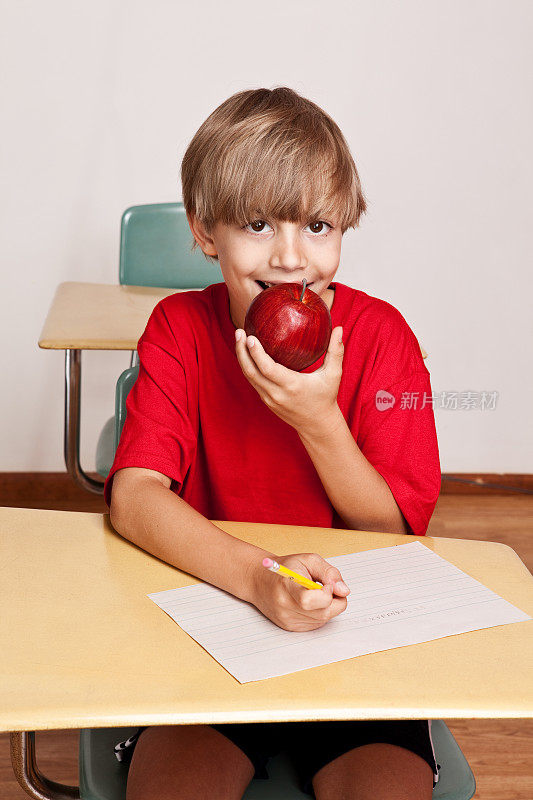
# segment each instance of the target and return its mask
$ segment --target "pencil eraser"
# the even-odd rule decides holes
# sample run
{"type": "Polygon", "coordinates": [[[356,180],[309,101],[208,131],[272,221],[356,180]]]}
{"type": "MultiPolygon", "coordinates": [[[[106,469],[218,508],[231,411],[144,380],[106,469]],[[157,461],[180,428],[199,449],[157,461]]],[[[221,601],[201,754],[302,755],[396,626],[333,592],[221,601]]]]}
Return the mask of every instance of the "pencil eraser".
{"type": "Polygon", "coordinates": [[[264,567],[269,568],[273,566],[273,560],[267,557],[265,557],[262,563],[264,567]]]}

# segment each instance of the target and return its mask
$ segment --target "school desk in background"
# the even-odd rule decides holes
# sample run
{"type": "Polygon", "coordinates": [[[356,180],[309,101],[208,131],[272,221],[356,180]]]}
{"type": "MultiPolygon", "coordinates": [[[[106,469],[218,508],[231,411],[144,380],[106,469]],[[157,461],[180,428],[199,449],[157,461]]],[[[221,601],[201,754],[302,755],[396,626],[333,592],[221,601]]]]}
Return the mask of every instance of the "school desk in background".
{"type": "MultiPolygon", "coordinates": [[[[165,297],[178,291],[199,290],[223,279],[218,263],[207,261],[200,249],[191,252],[192,237],[182,203],[159,203],[129,207],[121,216],[118,285],[77,282],[66,282],[59,285],[49,310],[39,341],[39,348],[65,350],[65,416],[63,449],[67,470],[75,482],[84,489],[102,495],[104,481],[87,474],[80,464],[80,446],[81,354],[83,350],[124,350],[132,352],[131,365],[135,365],[137,343],[156,304],[165,297]]],[[[114,419],[110,418],[104,427],[96,447],[96,469],[103,479],[107,476],[114,454],[114,419]]],[[[112,397],[116,388],[112,385],[108,394],[112,397]]]]}

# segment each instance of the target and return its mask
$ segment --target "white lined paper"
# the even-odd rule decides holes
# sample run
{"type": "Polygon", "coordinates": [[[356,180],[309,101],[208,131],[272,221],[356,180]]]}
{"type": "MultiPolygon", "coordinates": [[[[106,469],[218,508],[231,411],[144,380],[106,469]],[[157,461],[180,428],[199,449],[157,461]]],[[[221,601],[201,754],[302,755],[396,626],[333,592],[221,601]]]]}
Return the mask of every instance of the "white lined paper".
{"type": "Polygon", "coordinates": [[[278,676],[366,654],[423,642],[480,629],[528,620],[532,618],[419,542],[411,543],[328,558],[328,562],[337,567],[351,590],[346,610],[317,630],[306,632],[285,631],[266,618],[252,605],[208,584],[201,584],[153,593],[147,595],[231,674],[241,683],[278,676]]]}

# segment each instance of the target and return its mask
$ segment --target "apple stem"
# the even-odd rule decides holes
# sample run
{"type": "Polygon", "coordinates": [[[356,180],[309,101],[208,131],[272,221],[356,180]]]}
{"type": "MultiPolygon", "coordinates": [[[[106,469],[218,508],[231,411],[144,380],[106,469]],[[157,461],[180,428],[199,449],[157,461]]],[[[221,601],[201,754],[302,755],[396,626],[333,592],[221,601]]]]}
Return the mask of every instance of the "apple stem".
{"type": "Polygon", "coordinates": [[[300,298],[300,301],[302,301],[306,290],[306,279],[303,279],[302,281],[303,285],[303,289],[302,294],[300,298]]]}

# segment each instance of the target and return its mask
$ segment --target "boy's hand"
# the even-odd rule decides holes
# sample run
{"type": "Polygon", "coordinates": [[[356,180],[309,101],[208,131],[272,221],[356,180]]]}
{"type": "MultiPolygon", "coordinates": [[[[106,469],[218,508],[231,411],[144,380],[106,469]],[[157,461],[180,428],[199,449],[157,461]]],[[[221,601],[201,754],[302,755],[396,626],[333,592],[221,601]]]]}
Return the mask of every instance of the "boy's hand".
{"type": "Polygon", "coordinates": [[[259,565],[254,578],[254,590],[252,602],[263,614],[281,628],[292,631],[307,631],[319,628],[329,620],[344,611],[347,605],[346,597],[350,590],[342,581],[341,573],[316,553],[302,553],[279,557],[275,557],[277,561],[305,577],[323,583],[324,589],[307,589],[295,582],[272,572],[259,565]]]}
{"type": "Polygon", "coordinates": [[[257,337],[247,337],[241,328],[235,332],[241,334],[240,341],[236,341],[236,354],[243,373],[250,383],[255,388],[262,400],[276,415],[289,424],[299,432],[313,430],[318,422],[324,425],[329,417],[335,418],[337,409],[337,397],[341,378],[344,349],[342,341],[342,327],[333,328],[323,365],[312,373],[301,373],[291,370],[276,362],[266,353],[257,337]]]}

